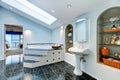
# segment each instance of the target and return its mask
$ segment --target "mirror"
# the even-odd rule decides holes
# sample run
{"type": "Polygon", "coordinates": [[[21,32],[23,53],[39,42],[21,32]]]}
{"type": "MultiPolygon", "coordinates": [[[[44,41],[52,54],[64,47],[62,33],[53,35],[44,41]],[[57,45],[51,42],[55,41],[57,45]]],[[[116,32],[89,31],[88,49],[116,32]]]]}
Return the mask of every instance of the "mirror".
{"type": "Polygon", "coordinates": [[[76,34],[75,32],[76,36],[76,41],[81,42],[87,42],[88,41],[87,28],[87,19],[85,18],[81,19],[80,19],[76,21],[76,34]]]}

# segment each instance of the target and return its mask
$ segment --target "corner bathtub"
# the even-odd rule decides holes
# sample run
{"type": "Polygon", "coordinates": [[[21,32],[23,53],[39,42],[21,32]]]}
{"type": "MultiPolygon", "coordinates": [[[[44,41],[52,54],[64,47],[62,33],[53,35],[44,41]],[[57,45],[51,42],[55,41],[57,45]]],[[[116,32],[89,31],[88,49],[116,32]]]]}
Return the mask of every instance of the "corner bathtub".
{"type": "Polygon", "coordinates": [[[53,63],[63,61],[64,59],[63,55],[64,51],[61,49],[56,50],[52,49],[52,45],[54,44],[50,44],[46,45],[29,45],[25,48],[24,53],[24,60],[30,61],[28,62],[24,62],[24,67],[35,68],[33,67],[43,66],[44,65],[53,63]],[[29,62],[32,61],[32,63],[29,62]]]}

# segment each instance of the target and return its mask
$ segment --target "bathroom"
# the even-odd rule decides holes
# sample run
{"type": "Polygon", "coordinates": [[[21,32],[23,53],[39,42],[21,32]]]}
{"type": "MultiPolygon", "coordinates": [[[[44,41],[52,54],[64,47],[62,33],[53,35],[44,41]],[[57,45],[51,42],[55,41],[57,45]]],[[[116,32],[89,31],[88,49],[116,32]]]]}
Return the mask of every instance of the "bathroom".
{"type": "MultiPolygon", "coordinates": [[[[94,10],[94,9],[90,12],[82,15],[82,16],[77,17],[77,19],[75,19],[75,21],[72,21],[62,25],[60,27],[53,29],[52,30],[45,27],[43,27],[42,23],[41,25],[37,23],[30,20],[29,19],[17,14],[12,12],[11,10],[0,7],[1,20],[0,23],[0,31],[3,33],[0,33],[0,37],[4,37],[3,36],[4,30],[4,24],[8,24],[21,25],[23,26],[24,42],[23,44],[25,48],[27,45],[27,43],[56,43],[63,44],[63,50],[65,47],[65,32],[66,28],[70,23],[73,27],[73,46],[79,45],[83,45],[84,48],[88,48],[90,53],[84,56],[85,60],[85,62],[82,62],[82,71],[93,77],[98,80],[119,80],[120,78],[120,69],[115,68],[105,65],[102,64],[98,62],[97,57],[97,21],[100,15],[105,11],[113,7],[120,7],[120,1],[118,0],[110,0],[108,3],[98,7],[98,8],[94,10]],[[82,43],[77,43],[77,41],[76,36],[80,36],[78,35],[76,35],[76,21],[80,19],[84,19],[83,18],[87,19],[87,41],[86,41],[82,43]],[[35,35],[38,34],[40,35],[35,35]]],[[[64,57],[64,61],[68,63],[73,66],[75,66],[75,55],[68,53],[65,50],[64,57]]],[[[3,54],[4,50],[4,40],[1,38],[0,39],[1,43],[0,44],[0,60],[4,60],[4,56],[6,56],[3,54]]],[[[0,78],[3,80],[5,79],[0,78]]],[[[29,80],[33,80],[31,79],[29,79],[28,77],[29,80]]],[[[28,74],[25,75],[28,76],[28,74]]],[[[4,75],[2,75],[2,76],[6,76],[4,75]]],[[[4,72],[3,69],[2,71],[4,72]]],[[[59,78],[58,80],[60,80],[59,78]]],[[[0,76],[1,78],[1,75],[0,76]]],[[[27,78],[26,79],[27,80],[27,78]]]]}

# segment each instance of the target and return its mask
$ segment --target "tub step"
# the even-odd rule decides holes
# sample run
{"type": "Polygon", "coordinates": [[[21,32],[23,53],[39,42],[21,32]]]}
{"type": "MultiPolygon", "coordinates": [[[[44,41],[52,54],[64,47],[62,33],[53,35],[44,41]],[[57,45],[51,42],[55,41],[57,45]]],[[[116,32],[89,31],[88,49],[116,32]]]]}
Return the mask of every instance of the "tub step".
{"type": "Polygon", "coordinates": [[[29,54],[24,54],[24,56],[30,56],[41,57],[45,56],[46,55],[41,55],[29,54]]]}
{"type": "Polygon", "coordinates": [[[38,61],[28,60],[24,60],[24,63],[35,63],[40,61],[38,61]]]}
{"type": "Polygon", "coordinates": [[[35,61],[39,61],[46,57],[47,56],[39,56],[33,55],[35,56],[29,55],[25,55],[24,58],[24,60],[30,60],[35,61]]]}

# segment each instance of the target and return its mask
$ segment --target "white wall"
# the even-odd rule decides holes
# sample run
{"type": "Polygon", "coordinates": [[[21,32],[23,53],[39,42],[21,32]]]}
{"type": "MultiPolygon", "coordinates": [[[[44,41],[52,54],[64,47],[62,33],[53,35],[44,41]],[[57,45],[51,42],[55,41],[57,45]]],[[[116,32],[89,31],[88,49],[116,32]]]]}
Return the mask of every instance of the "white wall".
{"type": "MultiPolygon", "coordinates": [[[[90,51],[90,54],[89,55],[84,58],[86,58],[86,62],[83,64],[84,68],[83,70],[87,73],[99,80],[120,80],[120,70],[115,68],[110,67],[99,63],[97,63],[97,20],[100,14],[106,10],[107,9],[113,7],[117,7],[119,6],[120,8],[120,0],[110,0],[109,3],[106,3],[100,6],[95,5],[97,6],[95,7],[99,7],[96,10],[92,11],[91,12],[81,16],[80,18],[88,18],[89,22],[89,28],[88,26],[89,32],[89,38],[88,42],[83,45],[89,47],[90,51]]],[[[66,54],[65,52],[65,61],[69,62],[70,64],[74,65],[75,60],[74,55],[70,54],[66,54]]],[[[58,38],[58,36],[55,32],[54,35],[56,35],[58,38]]],[[[75,38],[74,36],[74,40],[75,42],[75,38]]],[[[74,28],[75,30],[75,25],[74,28]]],[[[72,24],[74,24],[73,22],[72,24]]]]}
{"type": "Polygon", "coordinates": [[[97,20],[100,14],[106,10],[107,9],[112,7],[116,7],[119,6],[120,8],[120,1],[118,0],[111,0],[110,2],[106,4],[106,3],[104,4],[95,11],[92,12],[86,15],[82,16],[83,17],[88,17],[90,20],[90,34],[89,43],[89,47],[91,51],[90,55],[86,57],[87,61],[85,64],[85,72],[86,72],[96,77],[97,78],[99,78],[101,80],[120,80],[120,70],[104,65],[97,63],[97,45],[96,47],[97,43],[97,20]]]}
{"type": "Polygon", "coordinates": [[[3,44],[4,46],[4,38],[3,40],[4,34],[4,27],[0,26],[0,60],[4,59],[4,54],[2,54],[4,51],[3,44]]]}
{"type": "Polygon", "coordinates": [[[53,30],[52,31],[52,41],[53,43],[57,43],[64,44],[64,28],[62,27],[63,28],[59,27],[53,30]]]}
{"type": "Polygon", "coordinates": [[[52,42],[55,43],[59,43],[60,42],[59,38],[60,40],[60,28],[57,28],[53,30],[52,33],[52,42]]]}
{"type": "MultiPolygon", "coordinates": [[[[65,49],[65,29],[67,25],[62,26],[64,27],[63,31],[62,32],[60,27],[59,27],[53,30],[52,31],[52,42],[55,43],[53,42],[57,43],[62,42],[63,45],[64,43],[64,47],[65,49]],[[61,37],[60,34],[63,34],[61,37]]],[[[64,53],[64,60],[72,65],[76,64],[75,63],[74,61],[75,59],[73,54],[66,53],[65,55],[64,53]]],[[[73,39],[75,42],[75,26],[74,28],[75,24],[73,23],[72,22],[73,28],[74,32],[73,30],[74,34],[73,32],[74,37],[73,35],[74,39],[73,39]]],[[[65,51],[66,50],[64,50],[64,51],[65,51]]]]}
{"type": "MultiPolygon", "coordinates": [[[[30,20],[23,17],[12,12],[1,7],[0,8],[0,27],[5,27],[4,26],[4,24],[6,24],[19,25],[23,26],[24,33],[23,31],[24,35],[24,44],[31,42],[42,43],[46,43],[47,41],[47,43],[52,41],[51,35],[52,37],[52,31],[50,29],[46,28],[45,27],[30,20]],[[25,32],[27,31],[25,30],[31,30],[29,31],[25,32]]],[[[0,60],[2,60],[4,57],[3,52],[0,52],[0,60]]],[[[3,49],[3,45],[0,44],[0,51],[3,49]]],[[[0,42],[1,42],[3,41],[0,37],[0,42]]],[[[0,35],[1,37],[1,33],[0,35]]],[[[3,28],[0,28],[1,29],[3,28]]]]}

